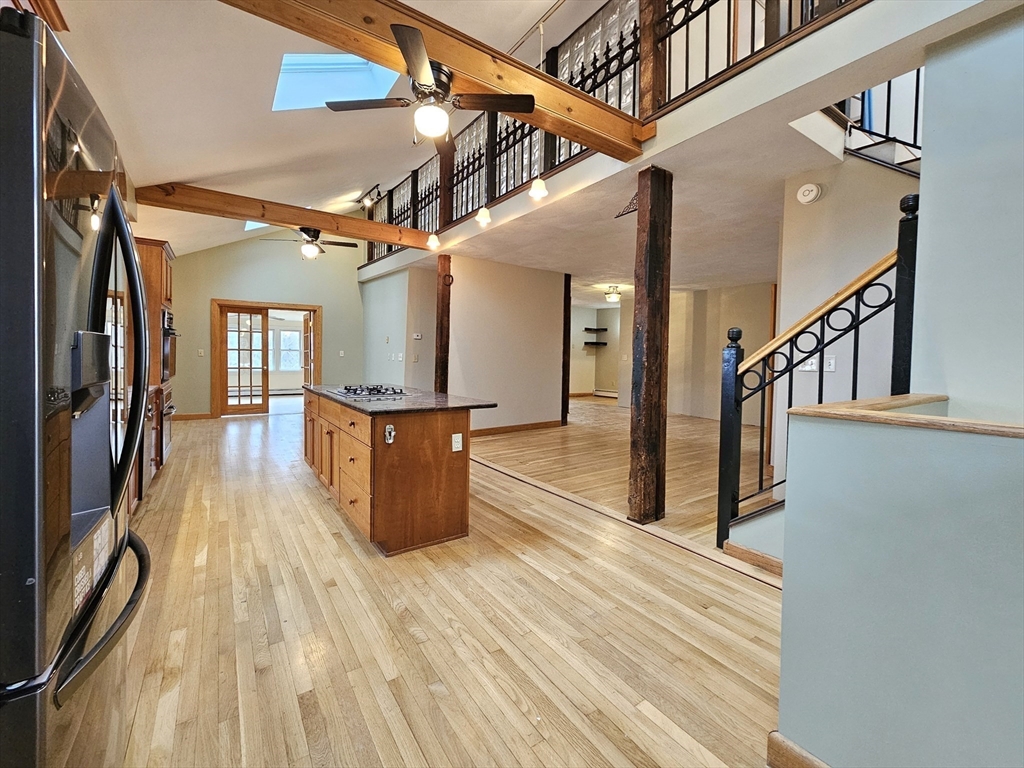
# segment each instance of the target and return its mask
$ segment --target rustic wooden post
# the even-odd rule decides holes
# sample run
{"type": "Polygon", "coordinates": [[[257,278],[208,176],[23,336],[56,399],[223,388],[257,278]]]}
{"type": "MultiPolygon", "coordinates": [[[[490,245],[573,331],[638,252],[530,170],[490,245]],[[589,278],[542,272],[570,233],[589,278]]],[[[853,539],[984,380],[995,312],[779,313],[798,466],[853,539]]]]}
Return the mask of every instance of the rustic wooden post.
{"type": "Polygon", "coordinates": [[[570,386],[570,356],[571,334],[571,275],[566,273],[564,277],[563,312],[563,334],[562,341],[563,345],[562,358],[562,392],[561,425],[566,426],[568,422],[570,386]]]}
{"type": "Polygon", "coordinates": [[[742,405],[738,374],[738,368],[744,357],[744,351],[739,343],[743,333],[740,328],[731,328],[728,332],[729,344],[724,348],[722,356],[722,372],[718,509],[716,545],[721,549],[729,537],[729,525],[731,520],[738,516],[739,505],[740,471],[742,428],[742,405]]]}
{"type": "Polygon", "coordinates": [[[919,199],[919,194],[910,194],[900,200],[900,209],[905,215],[900,219],[895,274],[895,299],[893,323],[893,342],[891,384],[891,395],[910,394],[915,281],[919,199]]]}
{"type": "Polygon", "coordinates": [[[640,0],[639,14],[640,30],[639,51],[640,63],[639,94],[640,118],[645,120],[667,102],[667,72],[666,41],[658,41],[658,32],[661,26],[659,22],[668,11],[668,0],[640,0]]]}
{"type": "Polygon", "coordinates": [[[633,364],[631,392],[630,468],[629,483],[629,519],[640,524],[663,519],[665,511],[668,339],[669,316],[672,197],[672,173],[654,166],[641,170],[638,179],[638,226],[635,271],[635,303],[633,329],[633,364]]]}
{"type": "Polygon", "coordinates": [[[437,265],[437,289],[436,314],[434,391],[442,393],[448,393],[450,333],[450,291],[453,280],[451,273],[451,256],[447,254],[439,254],[437,265]]]}

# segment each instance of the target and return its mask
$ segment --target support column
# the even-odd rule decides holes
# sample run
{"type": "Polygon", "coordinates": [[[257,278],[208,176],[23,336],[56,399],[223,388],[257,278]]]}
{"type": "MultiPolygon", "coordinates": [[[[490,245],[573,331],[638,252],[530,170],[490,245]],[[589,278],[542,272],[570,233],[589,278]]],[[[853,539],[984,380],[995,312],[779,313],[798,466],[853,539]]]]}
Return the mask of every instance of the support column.
{"type": "Polygon", "coordinates": [[[437,284],[435,350],[434,391],[442,393],[448,393],[450,333],[450,291],[453,280],[450,272],[451,258],[450,254],[439,254],[437,266],[437,284]]]}
{"type": "Polygon", "coordinates": [[[640,0],[639,15],[639,61],[639,118],[646,119],[667,102],[667,63],[665,41],[658,42],[657,37],[659,21],[667,12],[668,0],[640,0]]]}
{"type": "Polygon", "coordinates": [[[654,166],[641,170],[638,179],[638,226],[635,271],[635,305],[633,322],[629,496],[629,519],[640,524],[663,519],[665,512],[668,343],[669,319],[672,195],[672,173],[654,166]]]}
{"type": "Polygon", "coordinates": [[[563,316],[563,326],[562,375],[562,390],[561,425],[566,426],[568,422],[570,385],[570,356],[571,334],[571,275],[567,273],[564,276],[563,316]]]}

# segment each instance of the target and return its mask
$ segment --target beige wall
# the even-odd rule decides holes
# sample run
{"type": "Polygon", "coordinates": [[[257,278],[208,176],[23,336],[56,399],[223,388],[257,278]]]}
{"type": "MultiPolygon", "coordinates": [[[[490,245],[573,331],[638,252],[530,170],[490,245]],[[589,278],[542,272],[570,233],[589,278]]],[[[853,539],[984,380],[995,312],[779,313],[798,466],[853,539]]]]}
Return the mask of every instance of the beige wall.
{"type": "Polygon", "coordinates": [[[620,306],[598,309],[596,315],[597,327],[607,328],[606,332],[597,335],[598,340],[607,342],[607,347],[598,347],[595,359],[595,390],[614,393],[618,391],[619,374],[618,376],[619,357],[618,353],[620,330],[620,306]]]}
{"type": "Polygon", "coordinates": [[[361,380],[363,371],[362,308],[356,281],[356,267],[364,261],[364,249],[327,248],[328,253],[313,261],[301,261],[296,244],[251,239],[181,256],[173,262],[175,323],[180,335],[177,347],[177,374],[174,380],[174,397],[179,413],[210,413],[210,303],[212,298],[321,305],[323,309],[323,383],[338,384],[361,380]],[[197,355],[200,348],[205,356],[197,355]]]}
{"type": "Polygon", "coordinates": [[[564,278],[562,273],[531,269],[479,259],[452,256],[451,325],[449,391],[453,394],[494,400],[499,404],[497,409],[475,411],[471,419],[474,429],[559,420],[561,415],[561,372],[564,278]]]}
{"type": "Polygon", "coordinates": [[[598,348],[584,346],[584,342],[596,340],[595,334],[583,332],[585,327],[597,327],[597,311],[593,308],[573,306],[571,310],[570,347],[570,394],[592,393],[595,386],[595,367],[598,348]]]}
{"type": "Polygon", "coordinates": [[[408,269],[408,289],[405,382],[407,386],[425,390],[433,390],[434,374],[436,318],[437,278],[436,268],[426,269],[416,267],[408,269]],[[415,334],[421,335],[421,339],[414,339],[415,334]]]}
{"type": "Polygon", "coordinates": [[[405,359],[408,300],[409,270],[402,270],[359,284],[363,306],[364,356],[364,370],[361,378],[365,383],[404,385],[406,369],[405,359]]]}

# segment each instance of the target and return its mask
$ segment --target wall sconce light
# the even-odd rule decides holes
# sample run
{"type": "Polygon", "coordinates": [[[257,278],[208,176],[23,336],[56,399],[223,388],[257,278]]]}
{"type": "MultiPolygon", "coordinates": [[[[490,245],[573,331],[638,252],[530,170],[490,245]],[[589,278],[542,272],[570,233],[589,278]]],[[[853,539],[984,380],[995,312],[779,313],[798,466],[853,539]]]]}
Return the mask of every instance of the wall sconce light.
{"type": "Polygon", "coordinates": [[[535,200],[540,200],[548,195],[548,191],[545,183],[543,179],[539,178],[533,180],[528,195],[535,200]]]}
{"type": "Polygon", "coordinates": [[[478,211],[475,219],[481,227],[486,227],[491,221],[491,216],[487,207],[483,206],[478,211]]]}
{"type": "Polygon", "coordinates": [[[429,249],[434,250],[438,249],[440,245],[439,239],[436,233],[431,233],[427,240],[427,245],[429,249]]]}
{"type": "Polygon", "coordinates": [[[605,293],[606,301],[612,303],[621,303],[621,293],[620,293],[617,285],[611,285],[605,293]]]}

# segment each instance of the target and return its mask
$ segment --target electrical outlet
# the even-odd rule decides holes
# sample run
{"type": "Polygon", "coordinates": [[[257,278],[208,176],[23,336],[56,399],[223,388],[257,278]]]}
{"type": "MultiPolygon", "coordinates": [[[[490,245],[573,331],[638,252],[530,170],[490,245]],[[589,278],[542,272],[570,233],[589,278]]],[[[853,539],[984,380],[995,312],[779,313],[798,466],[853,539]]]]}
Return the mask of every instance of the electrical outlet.
{"type": "Polygon", "coordinates": [[[453,433],[452,436],[452,452],[461,452],[463,449],[463,437],[462,433],[453,433]]]}
{"type": "Polygon", "coordinates": [[[621,361],[626,362],[624,361],[628,361],[628,355],[624,354],[622,355],[621,356],[621,361]]]}
{"type": "Polygon", "coordinates": [[[832,355],[826,355],[824,358],[824,372],[836,372],[836,356],[832,355]]]}
{"type": "Polygon", "coordinates": [[[205,350],[199,347],[198,352],[198,357],[204,357],[205,355],[205,350]]]}
{"type": "Polygon", "coordinates": [[[810,358],[798,366],[797,370],[805,372],[818,372],[818,359],[816,356],[810,358]]]}
{"type": "Polygon", "coordinates": [[[413,357],[412,361],[413,363],[417,363],[419,362],[419,358],[418,354],[414,354],[413,357]]]}
{"type": "Polygon", "coordinates": [[[420,333],[414,333],[413,335],[413,339],[416,340],[422,340],[422,334],[420,333]]]}

